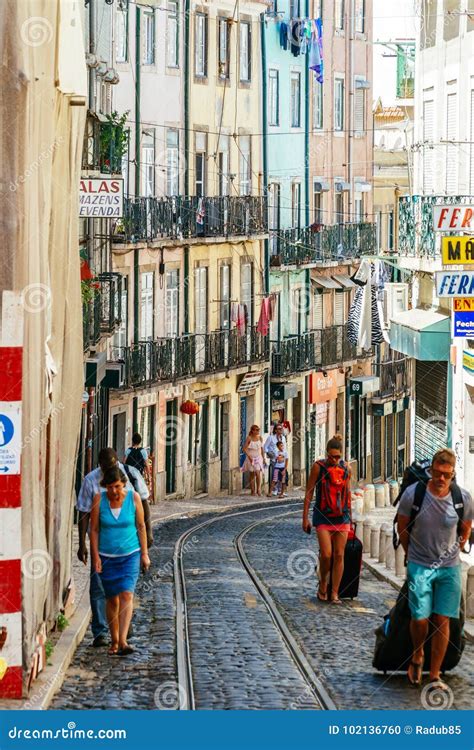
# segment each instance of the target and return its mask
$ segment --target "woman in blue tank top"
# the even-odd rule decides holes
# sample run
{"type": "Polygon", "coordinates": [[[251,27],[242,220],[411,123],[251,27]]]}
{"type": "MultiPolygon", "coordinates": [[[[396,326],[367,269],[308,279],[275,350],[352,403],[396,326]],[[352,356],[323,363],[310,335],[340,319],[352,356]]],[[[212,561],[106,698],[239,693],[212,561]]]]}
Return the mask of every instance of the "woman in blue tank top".
{"type": "Polygon", "coordinates": [[[114,466],[105,473],[101,483],[105,489],[95,496],[90,519],[90,537],[92,561],[96,572],[100,575],[106,598],[106,611],[112,642],[108,654],[123,656],[133,653],[133,648],[127,644],[127,636],[133,612],[133,595],[141,567],[146,570],[151,565],[148,553],[143,507],[138,493],[126,489],[127,478],[118,466],[114,466]]]}

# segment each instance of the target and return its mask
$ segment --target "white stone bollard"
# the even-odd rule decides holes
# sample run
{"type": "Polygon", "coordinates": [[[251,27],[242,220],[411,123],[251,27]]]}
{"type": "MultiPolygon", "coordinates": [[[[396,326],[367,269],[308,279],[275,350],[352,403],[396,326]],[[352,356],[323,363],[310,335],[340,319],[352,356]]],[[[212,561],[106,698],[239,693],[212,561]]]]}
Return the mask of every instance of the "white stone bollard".
{"type": "Polygon", "coordinates": [[[474,566],[471,566],[468,571],[467,576],[467,584],[466,607],[466,617],[474,618],[474,566]]]}
{"type": "Polygon", "coordinates": [[[390,507],[390,486],[388,482],[384,483],[385,497],[385,507],[390,507]]]}
{"type": "Polygon", "coordinates": [[[401,544],[400,544],[395,552],[395,572],[398,577],[405,577],[405,552],[401,544]]]}
{"type": "Polygon", "coordinates": [[[375,508],[381,508],[385,507],[385,489],[384,484],[376,484],[375,487],[375,508]]]}
{"type": "Polygon", "coordinates": [[[353,512],[358,513],[360,516],[364,511],[364,495],[363,490],[357,489],[352,492],[351,503],[353,512]]]}
{"type": "Polygon", "coordinates": [[[393,506],[398,495],[400,487],[398,482],[396,480],[392,480],[390,483],[389,487],[390,491],[390,505],[392,505],[393,506]]]}
{"type": "Polygon", "coordinates": [[[370,545],[370,557],[378,559],[379,555],[379,547],[380,531],[379,527],[374,524],[371,528],[370,545]]]}
{"type": "Polygon", "coordinates": [[[378,559],[379,563],[384,563],[385,561],[386,548],[385,537],[385,533],[388,525],[384,523],[380,526],[379,531],[379,555],[378,559]]]}
{"type": "Polygon", "coordinates": [[[364,551],[370,554],[371,534],[371,530],[372,524],[369,518],[365,518],[363,525],[363,535],[362,539],[364,551]]]}
{"type": "Polygon", "coordinates": [[[368,513],[375,508],[375,488],[373,484],[369,484],[365,486],[364,495],[364,513],[368,513]]]}
{"type": "Polygon", "coordinates": [[[395,566],[395,551],[393,547],[392,531],[389,527],[385,532],[385,565],[388,570],[394,570],[395,566]]]}

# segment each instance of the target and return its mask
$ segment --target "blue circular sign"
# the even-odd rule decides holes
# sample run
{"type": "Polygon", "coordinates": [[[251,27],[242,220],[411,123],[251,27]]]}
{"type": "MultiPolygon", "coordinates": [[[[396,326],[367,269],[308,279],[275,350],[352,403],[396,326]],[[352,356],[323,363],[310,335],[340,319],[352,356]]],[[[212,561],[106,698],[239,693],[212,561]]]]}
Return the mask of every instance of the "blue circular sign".
{"type": "Polygon", "coordinates": [[[14,425],[10,418],[5,415],[0,413],[0,447],[6,446],[12,440],[14,433],[14,425]]]}

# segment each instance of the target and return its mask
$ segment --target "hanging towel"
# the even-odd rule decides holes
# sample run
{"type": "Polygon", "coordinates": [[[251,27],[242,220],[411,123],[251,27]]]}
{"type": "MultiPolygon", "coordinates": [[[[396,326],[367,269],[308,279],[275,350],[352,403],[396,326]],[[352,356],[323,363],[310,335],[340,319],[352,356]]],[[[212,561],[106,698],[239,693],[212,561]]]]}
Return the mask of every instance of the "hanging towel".
{"type": "Polygon", "coordinates": [[[198,201],[198,203],[196,213],[196,223],[200,225],[204,225],[205,211],[205,207],[204,200],[201,196],[198,201]]]}
{"type": "Polygon", "coordinates": [[[230,316],[231,322],[238,324],[239,314],[239,304],[234,302],[232,303],[231,304],[231,309],[230,316]]]}
{"type": "Polygon", "coordinates": [[[288,32],[289,30],[287,25],[285,22],[281,22],[280,27],[280,46],[282,49],[287,50],[288,48],[288,32]]]}
{"type": "Polygon", "coordinates": [[[262,303],[259,320],[257,326],[257,331],[263,335],[268,335],[269,329],[270,318],[271,308],[270,298],[268,297],[262,300],[262,303]]]}

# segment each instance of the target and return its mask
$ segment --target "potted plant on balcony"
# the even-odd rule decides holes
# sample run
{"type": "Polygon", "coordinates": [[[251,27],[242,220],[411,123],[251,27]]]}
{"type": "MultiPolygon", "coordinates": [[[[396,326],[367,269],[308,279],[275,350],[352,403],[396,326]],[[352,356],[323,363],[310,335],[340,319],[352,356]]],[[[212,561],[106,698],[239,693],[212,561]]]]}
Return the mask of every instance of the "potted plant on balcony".
{"type": "Polygon", "coordinates": [[[129,111],[120,115],[115,111],[106,116],[107,122],[102,123],[100,131],[100,168],[102,172],[121,174],[122,159],[127,151],[128,145],[128,132],[126,129],[126,123],[129,111]]]}

